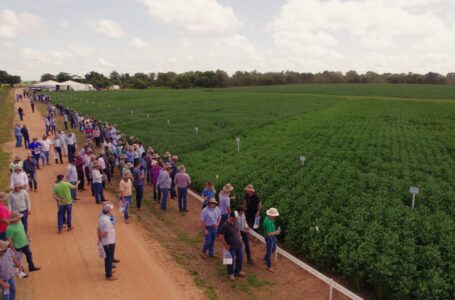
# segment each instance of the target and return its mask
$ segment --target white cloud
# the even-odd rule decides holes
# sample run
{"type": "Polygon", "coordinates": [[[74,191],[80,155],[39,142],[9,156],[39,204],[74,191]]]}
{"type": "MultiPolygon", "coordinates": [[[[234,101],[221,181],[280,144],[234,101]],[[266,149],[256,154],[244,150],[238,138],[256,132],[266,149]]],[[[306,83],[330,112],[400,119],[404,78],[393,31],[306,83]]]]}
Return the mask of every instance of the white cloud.
{"type": "Polygon", "coordinates": [[[136,0],[146,6],[152,18],[158,22],[162,23],[183,31],[198,33],[232,33],[242,26],[241,23],[230,6],[223,6],[215,0],[189,0],[185,1],[175,0],[136,0]]]}
{"type": "Polygon", "coordinates": [[[104,69],[115,67],[115,64],[110,62],[103,58],[98,58],[97,62],[99,67],[100,66],[103,70],[104,69]]]}
{"type": "Polygon", "coordinates": [[[180,43],[181,47],[186,49],[192,47],[194,43],[190,40],[186,38],[182,38],[180,41],[180,43]]]}
{"type": "Polygon", "coordinates": [[[378,49],[402,46],[401,41],[404,37],[415,40],[427,40],[426,45],[434,44],[434,35],[438,34],[436,47],[440,47],[443,41],[451,45],[455,38],[455,30],[450,29],[448,24],[443,19],[426,9],[418,9],[444,0],[367,0],[361,1],[329,0],[325,1],[319,0],[287,0],[269,27],[273,40],[277,46],[293,51],[298,48],[298,52],[306,52],[305,48],[318,46],[326,52],[330,49],[334,51],[340,51],[335,48],[347,40],[351,40],[357,48],[360,45],[367,48],[378,49]]]}
{"type": "Polygon", "coordinates": [[[43,19],[32,14],[26,13],[16,13],[11,10],[7,9],[0,12],[0,38],[7,39],[13,39],[17,37],[22,34],[30,33],[34,31],[36,32],[43,29],[46,24],[43,19]]]}
{"type": "Polygon", "coordinates": [[[245,36],[238,34],[234,34],[232,35],[220,38],[214,42],[215,46],[219,48],[219,51],[226,51],[232,53],[232,51],[238,52],[233,54],[246,56],[252,59],[256,59],[259,57],[254,46],[245,36]]]}
{"type": "Polygon", "coordinates": [[[71,22],[67,20],[63,20],[58,24],[62,27],[66,29],[70,28],[72,24],[71,23],[71,22]]]}
{"type": "Polygon", "coordinates": [[[134,48],[141,49],[147,48],[148,44],[142,40],[138,38],[132,38],[128,43],[128,45],[134,48]]]}
{"type": "Polygon", "coordinates": [[[124,32],[123,28],[118,24],[111,20],[106,19],[104,20],[89,20],[85,22],[95,31],[100,34],[113,38],[119,38],[123,36],[124,32]]]}

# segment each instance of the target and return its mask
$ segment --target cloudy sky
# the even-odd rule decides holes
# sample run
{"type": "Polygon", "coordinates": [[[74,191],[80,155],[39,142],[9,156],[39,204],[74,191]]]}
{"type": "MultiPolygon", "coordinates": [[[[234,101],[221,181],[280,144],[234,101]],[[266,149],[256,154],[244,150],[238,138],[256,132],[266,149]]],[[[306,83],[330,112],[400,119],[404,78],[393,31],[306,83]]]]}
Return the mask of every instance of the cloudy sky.
{"type": "Polygon", "coordinates": [[[57,73],[61,71],[82,75],[92,70],[107,74],[114,69],[120,72],[145,72],[203,70],[223,69],[231,73],[236,70],[278,71],[287,70],[314,72],[327,70],[346,71],[353,69],[362,72],[370,70],[378,72],[435,72],[446,73],[455,70],[455,0],[108,0],[0,0],[0,68],[22,76],[24,80],[38,79],[42,73],[57,73]]]}

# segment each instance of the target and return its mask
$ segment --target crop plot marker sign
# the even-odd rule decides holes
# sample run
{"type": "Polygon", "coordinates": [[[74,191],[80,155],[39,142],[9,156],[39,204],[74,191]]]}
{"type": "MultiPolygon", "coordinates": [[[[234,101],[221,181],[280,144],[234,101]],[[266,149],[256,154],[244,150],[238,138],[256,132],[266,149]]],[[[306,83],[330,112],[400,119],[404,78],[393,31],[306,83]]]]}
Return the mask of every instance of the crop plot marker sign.
{"type": "Polygon", "coordinates": [[[170,124],[170,120],[168,118],[167,123],[169,126],[170,124]]]}
{"type": "Polygon", "coordinates": [[[302,166],[303,166],[306,160],[306,157],[302,155],[300,157],[300,161],[302,162],[302,166]]]}
{"type": "Polygon", "coordinates": [[[147,118],[150,118],[150,114],[147,114],[147,118]]]}
{"type": "Polygon", "coordinates": [[[240,152],[240,137],[236,137],[237,147],[238,152],[240,152]]]}
{"type": "Polygon", "coordinates": [[[415,204],[415,198],[418,193],[419,195],[419,188],[411,186],[409,192],[410,190],[410,194],[411,192],[413,196],[412,199],[412,207],[414,210],[415,204]]]}
{"type": "Polygon", "coordinates": [[[196,134],[198,134],[199,128],[197,127],[194,128],[196,134]]]}

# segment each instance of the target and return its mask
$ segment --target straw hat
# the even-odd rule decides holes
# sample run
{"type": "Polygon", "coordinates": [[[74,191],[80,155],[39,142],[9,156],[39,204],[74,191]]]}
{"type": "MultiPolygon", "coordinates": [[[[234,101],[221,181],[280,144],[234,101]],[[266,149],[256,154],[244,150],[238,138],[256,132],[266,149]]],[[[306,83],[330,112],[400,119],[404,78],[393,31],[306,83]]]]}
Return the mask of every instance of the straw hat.
{"type": "Polygon", "coordinates": [[[152,155],[152,158],[156,159],[160,157],[159,154],[156,153],[152,155]]]}
{"type": "Polygon", "coordinates": [[[268,209],[266,212],[267,215],[270,216],[275,217],[279,216],[279,213],[277,209],[272,207],[273,208],[268,209]]]}
{"type": "Polygon", "coordinates": [[[158,164],[159,163],[155,160],[152,160],[151,163],[152,166],[154,166],[158,164]]]}
{"type": "Polygon", "coordinates": [[[22,159],[18,156],[15,156],[14,161],[19,161],[22,159]]]}
{"type": "Polygon", "coordinates": [[[113,204],[109,203],[105,203],[103,206],[102,211],[103,213],[107,213],[109,211],[113,209],[113,204]]]}
{"type": "Polygon", "coordinates": [[[17,187],[23,188],[22,187],[23,185],[21,183],[17,182],[14,184],[15,189],[17,187]]]}
{"type": "Polygon", "coordinates": [[[167,164],[164,164],[164,168],[165,170],[169,170],[173,168],[172,167],[169,163],[165,163],[167,164]]]}
{"type": "Polygon", "coordinates": [[[9,245],[9,241],[6,241],[0,240],[0,251],[3,251],[7,249],[9,245]]]}
{"type": "Polygon", "coordinates": [[[209,203],[217,203],[217,202],[216,198],[213,197],[209,199],[209,203]]]}
{"type": "Polygon", "coordinates": [[[22,167],[19,165],[15,165],[14,170],[19,170],[17,169],[22,170],[22,167]]]}
{"type": "Polygon", "coordinates": [[[135,166],[130,162],[129,161],[126,165],[127,168],[131,168],[135,166]]]}
{"type": "Polygon", "coordinates": [[[178,160],[178,156],[176,155],[172,155],[171,158],[171,160],[178,160]]]}
{"type": "Polygon", "coordinates": [[[184,172],[186,170],[184,165],[180,165],[178,169],[180,169],[178,170],[184,172]]]}
{"type": "Polygon", "coordinates": [[[250,191],[255,192],[254,186],[252,184],[248,184],[245,188],[245,191],[250,191]]]}
{"type": "Polygon", "coordinates": [[[234,187],[229,183],[228,183],[224,185],[222,190],[224,191],[222,192],[230,193],[233,189],[234,191],[234,187]]]}
{"type": "Polygon", "coordinates": [[[148,147],[147,150],[147,152],[154,152],[154,149],[152,147],[148,147]]]}
{"type": "Polygon", "coordinates": [[[163,155],[163,157],[171,157],[171,153],[167,151],[167,153],[166,151],[163,155]]]}

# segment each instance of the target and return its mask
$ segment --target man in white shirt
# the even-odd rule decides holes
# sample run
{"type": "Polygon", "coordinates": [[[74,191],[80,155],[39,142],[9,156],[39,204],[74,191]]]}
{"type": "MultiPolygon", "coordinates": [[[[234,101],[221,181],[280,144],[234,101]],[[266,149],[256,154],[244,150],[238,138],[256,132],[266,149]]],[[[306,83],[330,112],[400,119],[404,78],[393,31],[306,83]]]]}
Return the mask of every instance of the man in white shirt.
{"type": "Polygon", "coordinates": [[[12,190],[13,190],[16,185],[16,184],[20,184],[24,190],[28,188],[28,177],[26,173],[21,170],[23,169],[19,166],[15,166],[14,168],[14,172],[11,174],[10,181],[10,186],[12,190]]]}
{"type": "Polygon", "coordinates": [[[54,151],[55,163],[58,163],[58,159],[62,165],[63,164],[62,153],[62,147],[61,142],[58,135],[54,135],[53,143],[54,151]]]}
{"type": "Polygon", "coordinates": [[[96,161],[92,163],[92,187],[94,195],[96,202],[96,204],[101,204],[99,203],[105,202],[105,198],[104,198],[102,182],[103,182],[103,176],[99,170],[99,166],[97,162],[96,161]]]}
{"type": "Polygon", "coordinates": [[[108,203],[103,206],[102,213],[98,221],[98,231],[97,229],[98,236],[98,240],[103,246],[105,254],[105,274],[106,280],[113,281],[118,279],[112,276],[112,267],[114,260],[115,246],[116,238],[116,234],[114,226],[111,220],[111,212],[113,208],[113,204],[108,203]]]}
{"type": "Polygon", "coordinates": [[[43,152],[44,158],[46,162],[47,165],[49,165],[49,154],[50,148],[52,144],[52,143],[49,139],[47,135],[46,134],[40,142],[41,146],[41,151],[43,152]]]}
{"type": "Polygon", "coordinates": [[[65,134],[63,130],[60,131],[58,136],[59,136],[60,145],[62,150],[63,155],[66,157],[67,155],[66,138],[65,134]]]}
{"type": "MultiPolygon", "coordinates": [[[[73,185],[76,185],[77,183],[78,177],[77,170],[75,164],[76,158],[73,158],[75,159],[69,161],[69,163],[67,167],[67,172],[66,177],[67,175],[67,181],[73,185]]],[[[76,189],[71,189],[71,195],[73,200],[79,200],[77,197],[76,189]]]]}

